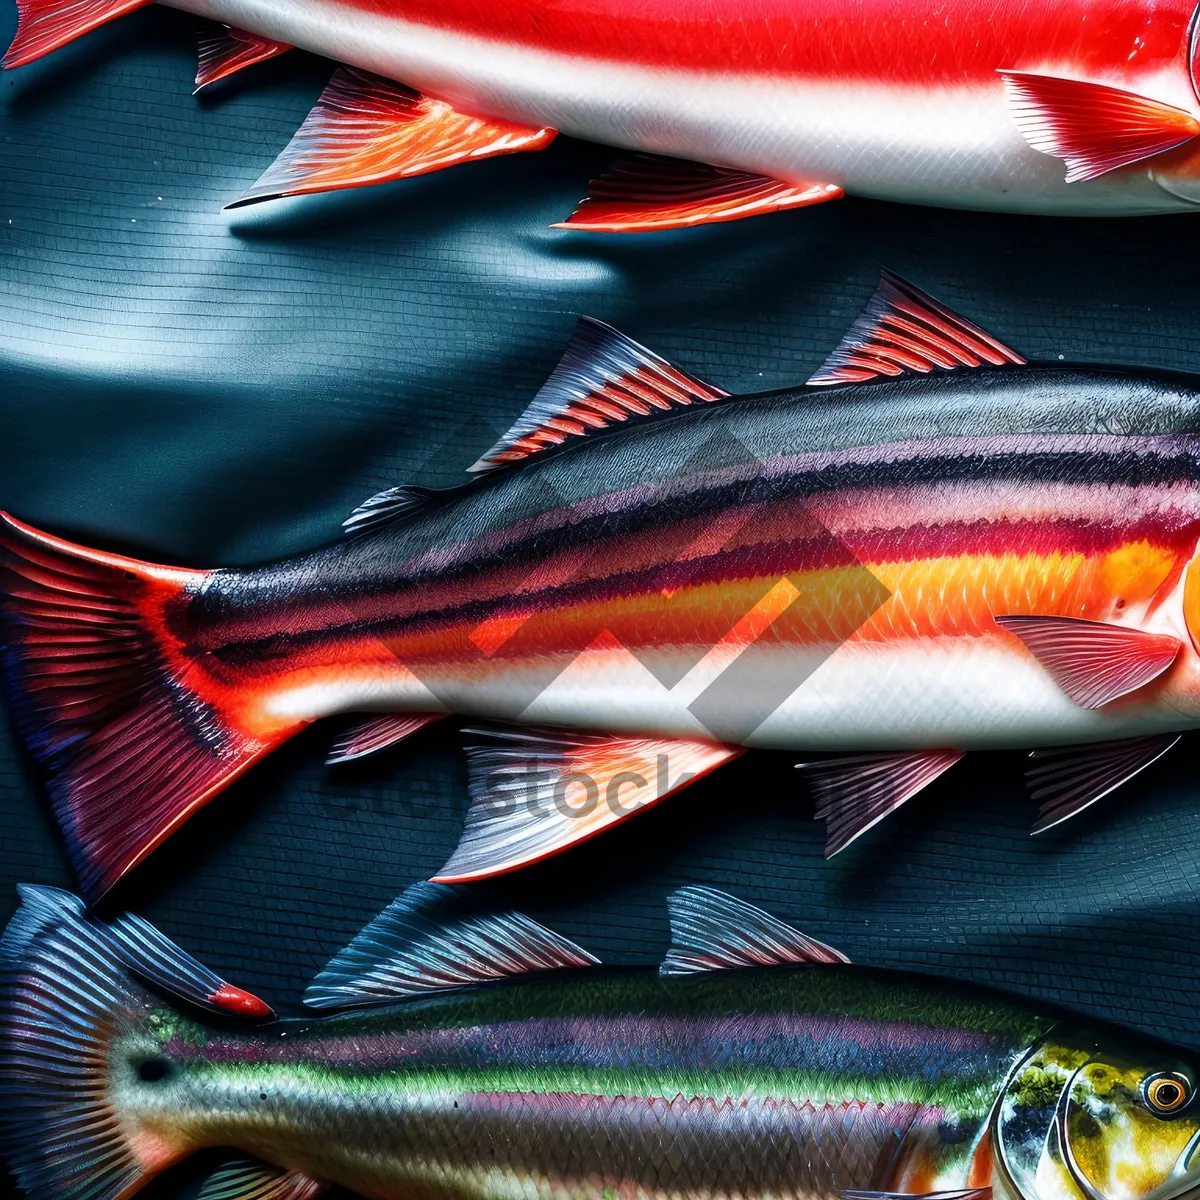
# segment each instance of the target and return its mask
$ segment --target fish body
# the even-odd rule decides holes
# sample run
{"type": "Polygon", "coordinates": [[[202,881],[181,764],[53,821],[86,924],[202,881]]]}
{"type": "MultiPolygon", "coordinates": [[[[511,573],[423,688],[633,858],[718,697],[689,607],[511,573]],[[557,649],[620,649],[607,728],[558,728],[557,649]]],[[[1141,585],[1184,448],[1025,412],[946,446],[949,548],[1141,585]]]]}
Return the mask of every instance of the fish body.
{"type": "Polygon", "coordinates": [[[1189,639],[1179,592],[1200,531],[1200,393],[1180,380],[1056,367],[1016,367],[982,374],[885,382],[818,395],[792,390],[745,398],[607,436],[435,498],[411,517],[277,565],[212,573],[181,605],[175,618],[192,660],[212,675],[211,696],[239,695],[246,726],[266,738],[281,724],[359,710],[442,707],[473,717],[681,737],[710,735],[761,747],[804,750],[1043,745],[1194,725],[1197,657],[1189,648],[1165,687],[1109,712],[1074,705],[1017,640],[991,622],[992,613],[1037,613],[1131,622],[1189,639]],[[754,689],[732,689],[704,723],[694,705],[727,667],[730,631],[783,579],[806,598],[775,621],[772,634],[741,650],[756,661],[754,689]],[[764,682],[780,692],[780,706],[753,726],[764,682]]]}
{"type": "Polygon", "coordinates": [[[1189,377],[1107,368],[1032,364],[905,282],[887,275],[867,311],[807,387],[736,398],[679,370],[606,326],[584,319],[561,364],[515,427],[475,464],[473,482],[439,492],[401,486],[373,496],[348,517],[343,540],[262,568],[205,570],[160,567],[73,545],[7,518],[0,539],[0,576],[9,698],[27,746],[50,770],[51,797],[87,889],[106,888],[228,782],[312,721],[338,713],[376,714],[344,735],[335,760],[373,752],[448,714],[488,720],[499,748],[471,750],[472,810],[463,844],[439,879],[479,878],[534,861],[596,833],[752,748],[853,753],[841,777],[815,776],[834,852],[973,749],[1081,746],[1083,758],[1049,766],[1041,824],[1057,823],[1148,766],[1200,720],[1200,389],[1189,377]]]}
{"type": "MultiPolygon", "coordinates": [[[[417,167],[422,151],[410,145],[393,160],[365,149],[388,144],[387,122],[399,129],[407,119],[363,93],[357,133],[335,123],[295,148],[304,163],[283,190],[252,191],[253,198],[396,178],[462,160],[457,114],[502,124],[498,143],[473,144],[466,157],[540,146],[519,131],[557,131],[631,150],[695,161],[801,189],[806,204],[844,194],[990,210],[1078,215],[1148,214],[1191,210],[1200,199],[1195,138],[1200,131],[1192,0],[872,0],[712,0],[554,2],[427,5],[415,0],[172,0],[171,5],[255,36],[273,53],[296,45],[414,89],[454,109],[433,124],[455,124],[453,152],[417,167]]],[[[16,66],[103,20],[137,6],[138,0],[96,0],[82,13],[54,0],[23,0],[23,27],[5,61],[16,66]]],[[[685,197],[674,218],[659,214],[658,225],[733,218],[763,207],[705,210],[713,195],[685,197]]]]}
{"type": "MultiPolygon", "coordinates": [[[[401,898],[325,970],[308,994],[309,1003],[361,1006],[323,1017],[256,1026],[198,1018],[145,990],[102,924],[50,889],[25,889],[26,903],[2,947],[12,992],[0,1019],[0,1049],[19,1103],[0,1118],[0,1133],[24,1186],[52,1199],[129,1197],[164,1167],[197,1150],[224,1145],[255,1157],[260,1185],[273,1177],[281,1195],[308,1195],[334,1182],[373,1199],[507,1200],[514,1197],[772,1197],[835,1200],[846,1192],[924,1196],[956,1192],[1038,1200],[1193,1194],[1194,1068],[1180,1052],[986,992],[892,972],[859,969],[769,915],[710,889],[685,889],[671,898],[675,944],[663,970],[580,967],[580,949],[517,914],[435,917],[429,889],[401,898]],[[57,1153],[64,1123],[84,1130],[74,1162],[57,1153]],[[1061,1119],[1071,1158],[1065,1160],[1049,1133],[1061,1119]],[[29,1041],[39,1023],[47,1050],[29,1041]]],[[[202,1195],[250,1196],[226,1179],[202,1195]]],[[[152,931],[159,959],[183,953],[152,931]]]]}

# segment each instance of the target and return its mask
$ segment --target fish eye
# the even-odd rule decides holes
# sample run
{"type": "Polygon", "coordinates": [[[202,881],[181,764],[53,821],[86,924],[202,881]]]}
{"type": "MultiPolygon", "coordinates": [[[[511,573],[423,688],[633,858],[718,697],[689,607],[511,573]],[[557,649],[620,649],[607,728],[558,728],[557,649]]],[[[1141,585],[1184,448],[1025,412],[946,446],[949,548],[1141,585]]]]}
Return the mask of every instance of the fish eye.
{"type": "Polygon", "coordinates": [[[166,1060],[156,1057],[150,1057],[139,1062],[137,1066],[138,1076],[141,1081],[149,1083],[156,1083],[167,1077],[170,1069],[169,1064],[166,1060]]]}
{"type": "Polygon", "coordinates": [[[1160,1115],[1167,1115],[1177,1112],[1187,1104],[1192,1095],[1192,1084],[1187,1078],[1180,1074],[1172,1072],[1159,1072],[1146,1077],[1141,1088],[1142,1095],[1145,1105],[1153,1112],[1160,1115]]]}

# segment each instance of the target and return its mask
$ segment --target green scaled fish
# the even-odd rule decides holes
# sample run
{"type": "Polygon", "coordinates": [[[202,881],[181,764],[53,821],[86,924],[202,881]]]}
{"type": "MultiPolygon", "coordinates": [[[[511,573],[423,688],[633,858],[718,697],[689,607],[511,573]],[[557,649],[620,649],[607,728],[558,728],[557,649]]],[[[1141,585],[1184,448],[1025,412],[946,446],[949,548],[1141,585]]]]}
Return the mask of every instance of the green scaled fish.
{"type": "Polygon", "coordinates": [[[5,988],[0,1036],[0,1134],[18,1181],[37,1200],[124,1200],[177,1160],[206,1147],[229,1147],[246,1156],[219,1168],[201,1192],[205,1200],[306,1200],[333,1183],[380,1200],[878,1200],[917,1196],[956,1200],[1174,1200],[1200,1185],[1197,1066],[1187,1053],[1103,1026],[1060,1017],[991,993],[848,964],[843,956],[749,905],[708,888],[686,888],[670,897],[673,945],[660,969],[605,969],[576,945],[518,914],[490,911],[461,891],[423,884],[394,903],[330,963],[305,995],[309,1005],[339,1013],[267,1024],[253,1020],[266,1006],[228,986],[135,917],[101,923],[68,893],[30,886],[0,945],[5,988]],[[164,985],[211,1014],[233,1011],[212,996],[235,992],[249,1020],[188,1012],[158,995],[164,985]]]}

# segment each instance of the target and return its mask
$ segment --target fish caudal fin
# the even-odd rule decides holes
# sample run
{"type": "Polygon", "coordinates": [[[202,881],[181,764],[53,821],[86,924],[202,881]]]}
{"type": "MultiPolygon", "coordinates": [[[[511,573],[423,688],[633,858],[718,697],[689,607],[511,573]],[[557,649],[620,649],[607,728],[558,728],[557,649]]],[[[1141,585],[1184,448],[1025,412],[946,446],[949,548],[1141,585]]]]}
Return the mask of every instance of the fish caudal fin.
{"type": "Polygon", "coordinates": [[[17,0],[18,14],[18,29],[2,61],[3,68],[19,67],[39,58],[109,21],[152,2],[154,0],[17,0]]]}
{"type": "Polygon", "coordinates": [[[58,889],[21,885],[22,904],[0,942],[0,1147],[26,1194],[52,1200],[114,1200],[128,1196],[191,1149],[184,1144],[173,1144],[160,1129],[144,1130],[117,1106],[116,1091],[136,1084],[146,1048],[142,1029],[157,1000],[142,984],[139,976],[180,977],[182,985],[171,989],[214,1009],[209,993],[235,993],[253,1000],[263,1014],[271,1012],[262,1002],[225,984],[144,922],[127,916],[108,924],[89,917],[80,899],[58,889]],[[117,1051],[118,1044],[131,1034],[142,1054],[117,1051]]]}
{"type": "Polygon", "coordinates": [[[554,139],[557,131],[462,114],[443,101],[432,99],[382,77],[355,68],[343,67],[336,71],[319,100],[283,152],[246,194],[225,207],[233,208],[276,198],[365,186],[423,174],[468,161],[527,150],[543,149],[554,139]]]}
{"type": "Polygon", "coordinates": [[[30,753],[49,770],[48,791],[84,895],[93,902],[211,797],[294,730],[266,740],[240,733],[195,686],[201,675],[183,648],[183,607],[211,573],[158,566],[73,545],[0,515],[0,616],[3,620],[5,677],[15,722],[30,753]]]}

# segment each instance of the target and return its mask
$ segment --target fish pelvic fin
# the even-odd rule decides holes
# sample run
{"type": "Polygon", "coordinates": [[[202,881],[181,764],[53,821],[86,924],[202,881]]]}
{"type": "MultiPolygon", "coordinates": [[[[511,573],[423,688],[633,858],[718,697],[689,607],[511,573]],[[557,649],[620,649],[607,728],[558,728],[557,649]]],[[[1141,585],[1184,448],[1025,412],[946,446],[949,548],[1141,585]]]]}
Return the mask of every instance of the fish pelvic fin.
{"type": "Polygon", "coordinates": [[[84,896],[94,902],[184,821],[265,753],[303,726],[250,736],[222,711],[230,700],[198,666],[188,647],[185,611],[191,596],[211,578],[212,572],[159,566],[78,546],[0,514],[0,623],[4,632],[3,669],[15,723],[29,752],[49,773],[48,792],[84,896]]]}
{"type": "Polygon", "coordinates": [[[311,1200],[327,1189],[328,1185],[299,1170],[285,1170],[257,1160],[238,1159],[230,1161],[219,1168],[206,1180],[195,1200],[311,1200]]]}
{"type": "Polygon", "coordinates": [[[1060,159],[1067,165],[1066,183],[1084,182],[1171,150],[1200,135],[1200,121],[1191,113],[1169,104],[1102,84],[1019,71],[1002,71],[1011,111],[1021,133],[1034,150],[1060,159]]]}
{"type": "Polygon", "coordinates": [[[145,923],[127,916],[110,923],[90,918],[81,900],[60,889],[20,885],[21,905],[0,941],[0,1147],[27,1195],[57,1200],[86,1196],[91,1200],[123,1200],[192,1149],[182,1138],[175,1140],[160,1126],[141,1128],[134,1114],[120,1106],[115,1094],[154,1086],[159,1068],[146,1018],[163,1003],[143,987],[141,979],[155,975],[170,988],[200,1000],[229,986],[145,923]],[[184,982],[177,990],[169,981],[177,971],[184,982]]]}
{"type": "Polygon", "coordinates": [[[569,217],[551,227],[611,233],[647,232],[686,228],[827,202],[845,195],[838,184],[823,182],[789,183],[745,171],[640,153],[617,161],[605,172],[590,182],[588,194],[569,217]]]}
{"type": "Polygon", "coordinates": [[[3,58],[2,66],[7,69],[18,67],[38,59],[109,21],[151,3],[155,0],[17,0],[18,14],[17,31],[3,58]]]}
{"type": "Polygon", "coordinates": [[[275,198],[365,186],[423,174],[468,161],[523,151],[543,149],[554,139],[557,131],[463,114],[444,101],[435,100],[385,78],[354,68],[338,68],[315,106],[279,157],[244,195],[226,207],[230,209],[275,198]]]}
{"type": "Polygon", "coordinates": [[[293,48],[290,44],[224,24],[213,24],[202,33],[198,40],[198,54],[195,93],[250,66],[287,52],[293,48]]]}

